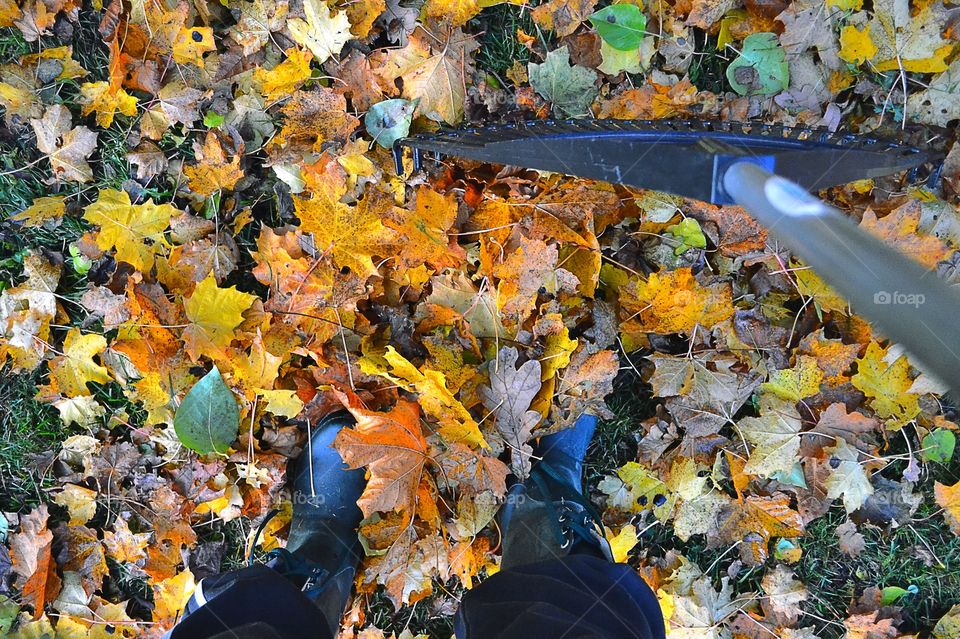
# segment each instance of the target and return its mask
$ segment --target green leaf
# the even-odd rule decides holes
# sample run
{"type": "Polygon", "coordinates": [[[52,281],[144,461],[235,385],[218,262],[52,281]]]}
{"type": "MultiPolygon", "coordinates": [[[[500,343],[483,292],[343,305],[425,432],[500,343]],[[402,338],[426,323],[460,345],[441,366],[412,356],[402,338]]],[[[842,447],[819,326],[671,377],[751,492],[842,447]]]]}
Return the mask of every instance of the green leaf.
{"type": "Polygon", "coordinates": [[[591,23],[596,29],[601,39],[612,47],[621,51],[629,51],[638,49],[645,36],[646,18],[637,6],[626,4],[610,5],[592,14],[589,19],[591,23]]]}
{"type": "Polygon", "coordinates": [[[750,34],[744,41],[740,55],[727,67],[726,76],[732,87],[739,95],[772,95],[785,90],[789,84],[789,70],[784,49],[780,46],[775,34],[767,32],[750,34]]]}
{"type": "Polygon", "coordinates": [[[177,410],[174,421],[175,431],[181,442],[189,448],[201,454],[218,453],[223,455],[237,438],[239,429],[239,411],[233,393],[225,384],[218,369],[215,367],[192,387],[177,410]]]}
{"type": "Polygon", "coordinates": [[[203,120],[203,124],[209,128],[215,128],[220,126],[225,121],[225,116],[212,111],[208,111],[205,115],[203,120]]]}
{"type": "Polygon", "coordinates": [[[545,99],[552,103],[554,113],[559,117],[585,117],[590,115],[590,106],[598,93],[594,83],[597,77],[595,72],[586,68],[569,64],[569,50],[565,47],[547,53],[545,60],[542,64],[528,63],[528,71],[531,87],[545,99]]]}
{"type": "Polygon", "coordinates": [[[914,595],[919,592],[919,588],[914,585],[910,585],[906,589],[895,586],[884,587],[881,591],[881,605],[886,606],[894,604],[906,595],[914,595]]]}
{"type": "MultiPolygon", "coordinates": [[[[7,636],[20,610],[20,606],[10,598],[4,595],[0,595],[0,636],[7,636]]],[[[0,519],[4,519],[1,515],[0,519]]]]}
{"type": "Polygon", "coordinates": [[[70,245],[69,249],[69,253],[71,257],[71,263],[74,271],[80,275],[85,275],[92,266],[92,261],[78,251],[80,250],[74,245],[70,245]]]}
{"type": "Polygon", "coordinates": [[[940,428],[934,431],[925,436],[922,441],[922,460],[930,462],[946,463],[951,460],[954,452],[956,441],[956,436],[952,431],[940,428]]]}
{"type": "Polygon", "coordinates": [[[364,122],[368,134],[376,143],[385,148],[391,148],[396,140],[406,137],[409,132],[413,114],[420,100],[390,99],[375,104],[367,111],[364,122]]]}
{"type": "Polygon", "coordinates": [[[681,244],[674,249],[675,255],[680,255],[691,248],[699,248],[701,249],[706,247],[706,239],[698,222],[696,219],[688,217],[684,219],[678,224],[671,225],[666,230],[675,237],[679,239],[681,244]]]}

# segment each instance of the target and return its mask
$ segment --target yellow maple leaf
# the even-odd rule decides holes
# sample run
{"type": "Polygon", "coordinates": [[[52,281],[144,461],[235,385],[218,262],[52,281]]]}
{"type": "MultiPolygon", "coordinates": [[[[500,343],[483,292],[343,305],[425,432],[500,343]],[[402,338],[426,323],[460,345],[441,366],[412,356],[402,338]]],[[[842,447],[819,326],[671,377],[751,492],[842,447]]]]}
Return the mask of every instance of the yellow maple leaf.
{"type": "Polygon", "coordinates": [[[218,288],[214,275],[210,273],[204,280],[198,283],[191,296],[183,301],[184,311],[191,324],[184,329],[183,335],[186,351],[195,362],[202,354],[212,358],[217,357],[230,343],[234,337],[235,330],[243,321],[243,313],[256,301],[256,296],[238,291],[236,287],[218,288]]]}
{"type": "Polygon", "coordinates": [[[438,41],[419,27],[409,36],[407,47],[390,52],[385,65],[376,71],[386,82],[392,83],[398,77],[403,79],[403,97],[409,99],[420,98],[419,111],[432,119],[454,125],[462,119],[465,94],[465,79],[473,70],[470,60],[472,52],[479,46],[475,40],[458,30],[453,31],[445,41],[438,41]]]}
{"type": "Polygon", "coordinates": [[[304,403],[299,398],[294,390],[261,390],[260,394],[266,400],[267,404],[265,409],[272,414],[292,419],[298,415],[304,407],[304,403]]]}
{"type": "Polygon", "coordinates": [[[190,166],[185,166],[183,170],[189,181],[191,191],[204,196],[209,196],[218,191],[232,189],[244,174],[240,167],[240,155],[235,155],[228,161],[226,153],[216,134],[212,131],[208,131],[203,145],[199,148],[195,147],[198,163],[190,166]]]}
{"type": "Polygon", "coordinates": [[[703,286],[698,283],[689,268],[682,268],[664,273],[652,273],[646,281],[632,278],[628,284],[620,289],[620,302],[630,317],[627,323],[638,322],[642,331],[666,334],[691,331],[697,324],[707,329],[733,316],[732,297],[729,285],[719,284],[703,286]]]}
{"type": "Polygon", "coordinates": [[[481,10],[481,2],[477,0],[426,0],[421,8],[420,19],[423,23],[434,22],[448,23],[453,27],[459,27],[465,24],[481,10]]]}
{"type": "Polygon", "coordinates": [[[610,528],[605,528],[605,535],[610,546],[614,561],[618,563],[626,563],[628,559],[628,554],[639,542],[636,526],[632,524],[624,525],[615,535],[610,528]]]}
{"type": "Polygon", "coordinates": [[[867,208],[859,225],[878,237],[886,244],[892,246],[932,270],[941,260],[945,260],[952,251],[945,243],[935,236],[921,234],[917,231],[921,215],[921,203],[916,200],[910,200],[879,220],[874,212],[867,208]]]}
{"type": "Polygon", "coordinates": [[[132,533],[126,520],[118,516],[113,526],[113,531],[108,530],[104,532],[103,544],[107,554],[114,559],[121,562],[135,562],[146,557],[146,548],[153,533],[132,533]]]}
{"type": "Polygon", "coordinates": [[[22,12],[18,5],[18,3],[13,0],[3,0],[0,3],[0,27],[9,27],[14,26],[15,22],[22,17],[22,12]]]}
{"type": "Polygon", "coordinates": [[[869,27],[859,31],[855,26],[848,25],[842,28],[839,37],[841,46],[838,54],[841,59],[847,62],[858,65],[873,58],[877,53],[878,49],[871,39],[869,27]]]}
{"type": "Polygon", "coordinates": [[[129,94],[118,85],[103,81],[83,83],[80,88],[83,104],[81,113],[85,116],[96,111],[96,123],[105,129],[110,127],[117,112],[129,117],[136,115],[137,111],[137,99],[129,94]]]}
{"type": "Polygon", "coordinates": [[[954,534],[960,535],[960,481],[951,486],[935,482],[935,499],[938,505],[944,509],[944,515],[954,534]]]}
{"type": "Polygon", "coordinates": [[[91,334],[83,335],[78,328],[72,328],[68,332],[63,345],[63,354],[53,359],[50,364],[50,389],[67,397],[74,397],[91,394],[87,387],[87,382],[106,383],[110,378],[107,369],[95,362],[93,357],[106,350],[107,342],[103,335],[91,334]]]}
{"type": "Polygon", "coordinates": [[[57,314],[56,290],[61,274],[61,267],[53,264],[40,254],[28,253],[23,260],[23,270],[27,278],[21,285],[1,291],[0,296],[0,362],[5,362],[7,355],[11,357],[14,371],[33,369],[45,354],[50,332],[49,324],[57,314]]]}
{"type": "Polygon", "coordinates": [[[343,46],[353,37],[350,31],[350,21],[346,13],[341,12],[331,15],[330,10],[326,3],[321,0],[304,0],[303,7],[306,20],[295,18],[288,21],[287,25],[294,41],[299,44],[308,48],[316,56],[318,64],[323,64],[331,57],[339,54],[343,46]]]}
{"type": "Polygon", "coordinates": [[[69,525],[84,525],[95,515],[97,507],[96,500],[97,492],[93,490],[74,484],[66,484],[63,489],[54,499],[57,504],[66,508],[70,516],[69,525]]]}
{"type": "Polygon", "coordinates": [[[164,235],[171,217],[181,212],[169,204],[158,205],[149,200],[143,204],[133,205],[127,192],[111,189],[100,190],[98,200],[85,208],[84,219],[101,228],[96,235],[97,246],[103,250],[116,249],[116,260],[126,262],[141,271],[149,271],[152,267],[157,249],[167,244],[164,235]]]}
{"type": "Polygon", "coordinates": [[[203,54],[212,51],[216,51],[212,27],[191,27],[180,29],[173,43],[172,51],[174,60],[177,64],[186,64],[190,63],[202,68],[204,67],[203,54]]]}
{"type": "Polygon", "coordinates": [[[29,207],[11,217],[12,220],[23,222],[24,226],[39,226],[49,220],[54,220],[62,218],[65,212],[64,196],[37,197],[29,207]]]}
{"type": "Polygon", "coordinates": [[[33,54],[25,56],[21,59],[21,64],[26,65],[31,65],[36,64],[41,60],[58,60],[62,66],[62,69],[55,80],[60,81],[68,80],[86,76],[88,72],[72,57],[73,51],[73,46],[67,46],[53,47],[45,49],[38,54],[33,54]]]}
{"type": "Polygon", "coordinates": [[[319,175],[313,184],[313,196],[309,198],[293,197],[294,206],[304,232],[313,233],[316,247],[322,252],[330,251],[336,264],[341,267],[347,267],[361,276],[377,275],[377,269],[372,260],[371,255],[385,255],[385,250],[392,240],[392,232],[381,224],[380,215],[371,208],[369,195],[355,205],[344,204],[341,199],[346,193],[345,177],[328,170],[319,175]]]}
{"type": "Polygon", "coordinates": [[[448,442],[460,442],[475,447],[489,448],[477,424],[463,405],[447,388],[445,376],[439,372],[428,369],[420,370],[400,354],[392,346],[388,346],[382,357],[365,357],[360,360],[361,369],[370,374],[376,374],[387,378],[408,390],[419,392],[419,403],[426,414],[438,420],[441,436],[448,442]]]}
{"type": "MultiPolygon", "coordinates": [[[[793,271],[799,292],[804,296],[811,297],[818,308],[828,311],[834,311],[847,314],[848,305],[847,301],[821,279],[813,269],[800,266],[793,271]]],[[[792,266],[797,267],[797,263],[791,262],[792,266]]]]}
{"type": "Polygon", "coordinates": [[[257,68],[254,72],[254,79],[260,83],[261,91],[266,99],[271,102],[287,97],[311,77],[310,64],[314,55],[308,50],[292,47],[286,50],[286,59],[272,69],[257,68]]]}
{"type": "Polygon", "coordinates": [[[808,356],[801,356],[799,361],[793,368],[777,370],[770,374],[769,381],[761,385],[762,390],[771,392],[782,399],[796,402],[803,398],[819,393],[820,383],[823,379],[823,372],[820,368],[816,358],[808,356]]]}
{"type": "Polygon", "coordinates": [[[869,398],[871,406],[879,417],[885,418],[887,427],[892,430],[898,430],[919,414],[918,395],[908,392],[913,382],[909,376],[910,365],[906,357],[902,355],[889,365],[884,359],[889,349],[882,348],[877,342],[871,342],[868,346],[864,357],[857,360],[858,371],[851,379],[852,384],[869,398]]]}
{"type": "Polygon", "coordinates": [[[164,625],[171,625],[179,616],[196,587],[196,583],[192,573],[188,568],[172,577],[161,581],[153,585],[154,601],[155,605],[153,612],[154,620],[164,625]]]}

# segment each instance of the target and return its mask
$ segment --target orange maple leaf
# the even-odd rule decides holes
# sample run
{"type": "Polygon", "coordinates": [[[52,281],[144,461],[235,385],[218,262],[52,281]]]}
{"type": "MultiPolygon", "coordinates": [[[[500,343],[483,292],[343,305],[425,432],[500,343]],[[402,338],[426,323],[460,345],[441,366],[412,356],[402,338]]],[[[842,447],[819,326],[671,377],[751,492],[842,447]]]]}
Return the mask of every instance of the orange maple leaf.
{"type": "Polygon", "coordinates": [[[402,400],[385,414],[367,410],[337,391],[338,395],[357,421],[355,427],[341,430],[335,440],[334,445],[350,468],[366,467],[370,475],[367,484],[357,504],[367,518],[377,511],[386,513],[397,510],[413,511],[416,505],[419,484],[424,476],[427,457],[427,445],[420,424],[420,412],[418,404],[402,400]]]}

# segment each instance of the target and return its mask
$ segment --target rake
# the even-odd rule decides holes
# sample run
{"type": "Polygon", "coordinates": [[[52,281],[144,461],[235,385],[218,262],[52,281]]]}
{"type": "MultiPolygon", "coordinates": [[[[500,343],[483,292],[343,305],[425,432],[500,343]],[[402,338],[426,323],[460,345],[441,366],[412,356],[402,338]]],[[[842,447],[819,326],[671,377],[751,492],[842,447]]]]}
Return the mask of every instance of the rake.
{"type": "Polygon", "coordinates": [[[930,372],[953,389],[960,389],[960,294],[926,268],[863,230],[840,212],[809,193],[856,180],[906,172],[910,181],[917,181],[924,166],[935,165],[928,178],[935,181],[941,156],[933,151],[878,138],[835,133],[826,130],[765,124],[685,120],[543,120],[423,134],[398,140],[393,149],[399,173],[402,169],[403,146],[413,149],[414,168],[419,171],[423,152],[553,172],[670,193],[721,205],[739,204],[777,237],[887,336],[903,345],[930,372]]]}

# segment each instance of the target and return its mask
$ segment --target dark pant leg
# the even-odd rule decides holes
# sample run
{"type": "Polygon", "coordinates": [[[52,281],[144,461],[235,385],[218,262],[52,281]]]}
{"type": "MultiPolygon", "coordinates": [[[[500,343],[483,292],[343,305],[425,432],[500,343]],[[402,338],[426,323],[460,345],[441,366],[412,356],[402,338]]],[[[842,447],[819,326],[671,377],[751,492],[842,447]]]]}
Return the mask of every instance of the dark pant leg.
{"type": "Polygon", "coordinates": [[[233,639],[333,639],[331,626],[318,603],[304,595],[294,583],[267,566],[257,565],[202,580],[197,593],[191,598],[183,617],[169,635],[170,639],[210,639],[223,637],[233,639]]]}
{"type": "Polygon", "coordinates": [[[665,639],[664,623],[658,602],[653,592],[631,567],[584,555],[572,555],[562,558],[524,565],[499,572],[464,595],[455,620],[456,639],[533,639],[543,637],[554,639],[599,638],[665,639]]]}

